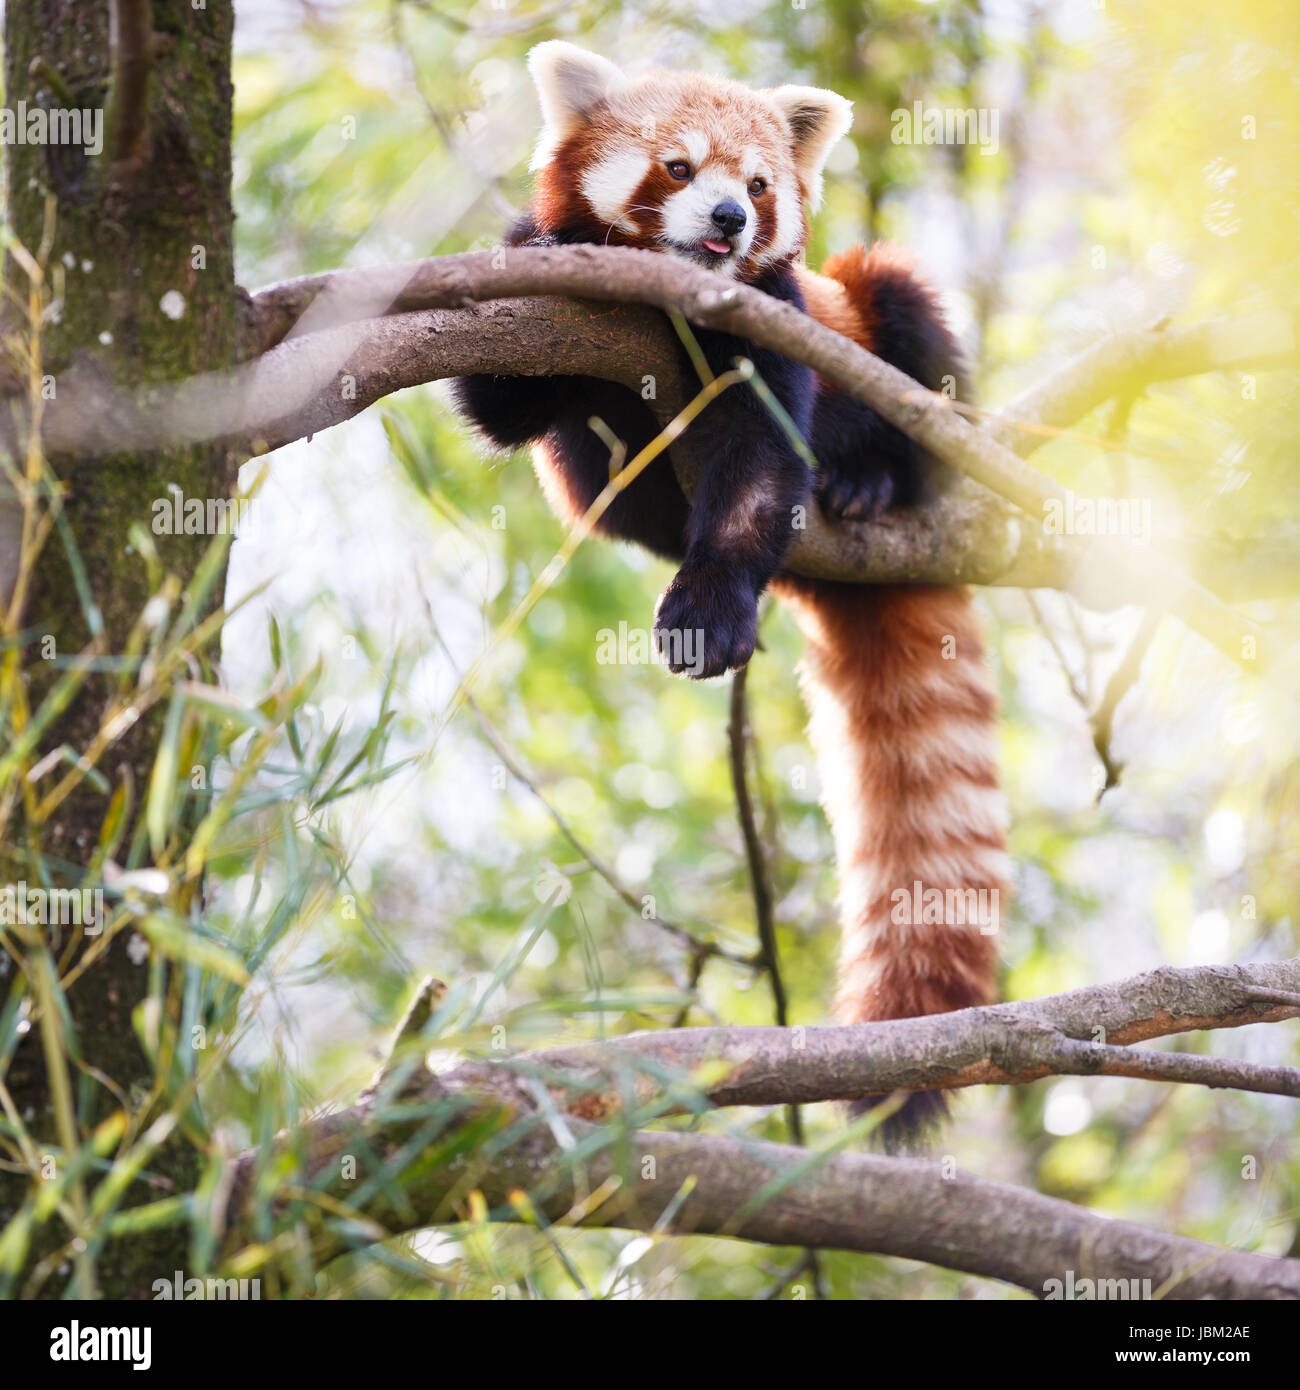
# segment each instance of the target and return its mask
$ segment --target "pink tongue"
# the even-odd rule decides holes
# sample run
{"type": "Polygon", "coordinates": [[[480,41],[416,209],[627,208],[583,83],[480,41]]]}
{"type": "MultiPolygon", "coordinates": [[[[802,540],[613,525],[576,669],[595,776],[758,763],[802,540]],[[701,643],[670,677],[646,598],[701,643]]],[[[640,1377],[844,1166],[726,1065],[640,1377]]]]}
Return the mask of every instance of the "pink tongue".
{"type": "Polygon", "coordinates": [[[730,253],[731,248],[729,243],[713,241],[705,239],[702,243],[707,250],[719,255],[726,255],[730,253]]]}

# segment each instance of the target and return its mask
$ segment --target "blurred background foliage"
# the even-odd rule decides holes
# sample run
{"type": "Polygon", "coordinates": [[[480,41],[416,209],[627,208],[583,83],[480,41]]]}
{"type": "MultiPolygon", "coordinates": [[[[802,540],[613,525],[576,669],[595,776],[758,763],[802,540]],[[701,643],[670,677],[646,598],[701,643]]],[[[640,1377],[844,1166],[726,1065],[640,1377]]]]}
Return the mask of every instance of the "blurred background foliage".
{"type": "MultiPolygon", "coordinates": [[[[754,949],[754,913],[726,761],[727,688],[675,682],[657,667],[598,663],[600,630],[646,627],[669,569],[629,550],[589,541],[474,679],[474,706],[452,704],[457,685],[562,541],[523,456],[485,461],[436,386],[405,393],[347,425],[274,456],[231,560],[230,598],[265,586],[226,626],[222,671],[237,696],[259,701],[274,677],[270,620],[288,677],[321,668],[296,733],[309,764],[328,751],[332,770],[311,795],[268,763],[255,778],[267,796],[227,826],[211,869],[208,920],[263,953],[240,1015],[240,1042],[205,1097],[230,1149],[256,1140],[303,1106],[348,1103],[371,1076],[385,1036],[420,975],[432,971],[452,988],[447,1044],[521,1049],[546,1041],[691,1021],[771,1022],[770,983],[747,966],[712,958],[696,981],[681,943],[628,907],[561,833],[547,804],[646,909],[744,957],[754,949]],[[510,774],[501,746],[541,793],[510,774]]],[[[704,67],[764,86],[792,80],[831,87],[855,100],[853,136],[835,154],[809,260],[876,234],[904,241],[927,267],[972,355],[980,400],[995,407],[1103,332],[1167,319],[1180,324],[1296,301],[1298,19],[1286,0],[1195,8],[1148,0],[750,0],[537,2],[250,0],[237,6],[235,187],[240,281],[251,288],[292,274],[491,246],[527,194],[526,160],[537,121],[522,59],[538,39],[567,36],[627,65],[704,67]],[[891,142],[891,113],[914,103],[995,111],[998,149],[891,142]]],[[[1018,999],[1171,964],[1275,958],[1296,951],[1298,773],[1293,663],[1262,679],[1236,671],[1170,620],[1160,624],[1113,725],[1120,784],[1106,791],[1087,716],[1140,627],[1138,611],[1093,615],[1061,595],[982,594],[1004,711],[1002,738],[1018,890],[1003,920],[1004,993],[1018,999]]],[[[1294,1102],[1116,1080],[1061,1081],[963,1094],[941,1148],[963,1166],[1121,1215],[1240,1247],[1296,1254],[1300,1177],[1294,1102]]],[[[1294,376],[1206,376],[1145,390],[1041,450],[1034,461],[1070,487],[1151,499],[1158,537],[1295,535],[1294,376]]],[[[334,1267],[340,1294],[484,1297],[503,1284],[516,1296],[794,1297],[814,1291],[799,1255],[714,1240],[562,1232],[565,1258],[533,1231],[483,1224],[417,1236],[334,1267]]],[[[827,1019],[837,945],[831,855],[796,686],[798,635],[773,607],[749,679],[759,789],[792,1022],[827,1019]]],[[[819,1287],[834,1297],[1008,1297],[1002,1286],[898,1261],[833,1255],[820,1260],[819,1287]]],[[[1260,1060],[1297,1061],[1293,1027],[1189,1036],[1178,1045],[1260,1060]]],[[[738,1112],[695,1123],[784,1140],[784,1114],[738,1112]]],[[[1280,599],[1251,609],[1290,648],[1297,605],[1280,599]]],[[[828,1143],[842,1122],[831,1106],[806,1111],[809,1142],[828,1143]]]]}

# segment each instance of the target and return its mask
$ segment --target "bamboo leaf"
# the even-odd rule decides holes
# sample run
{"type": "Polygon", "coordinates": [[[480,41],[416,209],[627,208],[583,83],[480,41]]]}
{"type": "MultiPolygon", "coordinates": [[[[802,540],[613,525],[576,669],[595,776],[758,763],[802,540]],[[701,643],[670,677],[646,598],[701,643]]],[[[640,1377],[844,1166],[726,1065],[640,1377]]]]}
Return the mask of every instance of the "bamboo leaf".
{"type": "Polygon", "coordinates": [[[184,713],[184,700],[177,691],[172,697],[151,775],[146,807],[146,819],[151,849],[156,859],[163,854],[167,843],[179,765],[179,745],[184,713]]]}
{"type": "Polygon", "coordinates": [[[165,955],[173,959],[196,964],[237,984],[246,985],[250,979],[243,959],[228,947],[176,920],[160,914],[150,914],[138,919],[137,925],[146,937],[165,955]]]}

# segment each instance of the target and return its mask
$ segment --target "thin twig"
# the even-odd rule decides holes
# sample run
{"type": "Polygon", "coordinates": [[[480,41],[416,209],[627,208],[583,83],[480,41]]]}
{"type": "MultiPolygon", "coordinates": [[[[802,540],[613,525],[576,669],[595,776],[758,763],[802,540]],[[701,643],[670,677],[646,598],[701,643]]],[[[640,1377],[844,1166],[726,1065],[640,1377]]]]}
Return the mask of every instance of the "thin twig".
{"type": "MultiPolygon", "coordinates": [[[[767,860],[756,818],[748,782],[748,755],[751,744],[747,699],[748,663],[733,673],[730,695],[728,731],[729,761],[738,817],[743,838],[763,967],[770,980],[777,1025],[785,1027],[788,1021],[788,1001],[781,970],[773,909],[774,897],[767,860]]],[[[801,1147],[804,1142],[802,1116],[798,1105],[786,1106],[787,1124],[792,1141],[801,1147]]]]}
{"type": "Polygon", "coordinates": [[[420,1042],[423,1031],[447,994],[445,983],[431,976],[424,978],[393,1033],[384,1060],[371,1083],[361,1094],[360,1100],[367,1100],[378,1094],[386,1082],[406,1064],[410,1062],[412,1048],[420,1042]]]}
{"type": "Polygon", "coordinates": [[[1026,600],[1041,634],[1049,644],[1055,656],[1075,700],[1086,713],[1088,707],[1088,694],[1085,686],[1076,675],[1056,634],[1055,627],[1045,612],[1037,596],[1033,591],[1027,590],[1025,594],[1026,600]]]}
{"type": "Polygon", "coordinates": [[[508,181],[503,175],[486,169],[480,164],[474,151],[458,138],[447,116],[436,107],[425,91],[404,21],[403,6],[411,4],[412,0],[390,0],[390,28],[395,48],[406,57],[410,84],[426,115],[450,156],[490,190],[495,212],[508,224],[515,220],[518,210],[508,193],[508,181]]]}
{"type": "Polygon", "coordinates": [[[542,805],[563,837],[600,878],[643,920],[673,937],[693,957],[698,959],[719,958],[751,970],[758,968],[758,958],[731,951],[713,942],[702,939],[680,925],[659,915],[643,916],[643,901],[623,885],[609,866],[587,847],[537,784],[514,758],[474,697],[467,693],[466,701],[476,716],[494,750],[508,771],[532,793],[542,805]]]}
{"type": "Polygon", "coordinates": [[[772,890],[765,856],[755,817],[747,779],[747,751],[748,743],[746,693],[748,665],[734,672],[731,686],[728,731],[731,776],[745,849],[752,896],[755,904],[756,929],[760,945],[760,958],[771,982],[777,1024],[784,1027],[788,1020],[788,1001],[781,973],[774,923],[772,890]]]}
{"type": "Polygon", "coordinates": [[[705,954],[691,952],[686,992],[687,998],[674,1018],[673,1027],[680,1028],[687,1026],[693,1002],[697,994],[699,985],[707,959],[705,954]]]}
{"type": "Polygon", "coordinates": [[[1097,795],[1097,802],[1109,790],[1117,785],[1123,770],[1123,764],[1116,761],[1111,750],[1111,743],[1114,719],[1119,703],[1138,680],[1143,660],[1150,646],[1163,615],[1149,609],[1143,615],[1141,622],[1120,663],[1110,678],[1100,704],[1091,718],[1094,746],[1105,771],[1105,780],[1097,795]]]}
{"type": "Polygon", "coordinates": [[[1246,985],[1240,987],[1245,995],[1253,999],[1292,1005],[1300,1008],[1300,992],[1287,990],[1246,985]]]}

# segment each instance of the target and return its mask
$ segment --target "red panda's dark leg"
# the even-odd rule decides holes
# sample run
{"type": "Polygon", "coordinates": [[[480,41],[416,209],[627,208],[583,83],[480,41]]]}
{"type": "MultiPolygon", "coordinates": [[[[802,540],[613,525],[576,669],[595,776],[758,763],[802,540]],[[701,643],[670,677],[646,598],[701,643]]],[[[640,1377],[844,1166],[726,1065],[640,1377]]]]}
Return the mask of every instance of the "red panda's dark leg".
{"type": "MultiPolygon", "coordinates": [[[[657,434],[657,423],[644,402],[627,388],[600,380],[575,377],[510,377],[480,375],[457,379],[452,386],[459,409],[499,448],[510,449],[534,443],[534,465],[551,509],[566,522],[575,522],[583,516],[610,481],[610,449],[589,423],[596,416],[625,446],[625,458],[632,458],[657,434]]],[[[597,524],[601,532],[637,543],[669,558],[680,559],[685,552],[688,507],[666,455],[655,459],[613,502],[597,524]]]]}
{"type": "MultiPolygon", "coordinates": [[[[586,512],[610,481],[610,448],[589,425],[594,415],[625,445],[625,460],[633,459],[657,434],[657,423],[641,401],[630,391],[593,380],[583,399],[559,419],[534,452],[534,466],[552,509],[567,520],[576,521],[586,512]]],[[[596,525],[603,534],[635,542],[666,558],[681,559],[686,549],[688,506],[667,453],[659,454],[613,501],[596,525]]]]}
{"type": "MultiPolygon", "coordinates": [[[[697,678],[717,675],[745,664],[754,649],[758,596],[782,564],[802,511],[809,503],[812,474],[785,431],[753,389],[743,384],[731,387],[702,413],[688,434],[694,454],[706,464],[693,496],[687,532],[688,546],[681,569],[661,599],[654,624],[670,668],[697,678]]],[[[809,416],[814,385],[809,370],[773,353],[758,352],[748,351],[765,382],[795,421],[804,426],[809,416]]]]}
{"type": "MultiPolygon", "coordinates": [[[[654,626],[671,670],[701,678],[742,666],[753,652],[758,597],[782,564],[810,495],[812,474],[787,429],[756,390],[744,382],[727,388],[692,424],[687,435],[693,455],[705,465],[692,499],[684,563],[660,601],[654,626]],[[695,660],[675,659],[680,652],[693,653],[695,660]]],[[[738,358],[747,359],[797,431],[807,438],[817,385],[809,368],[781,355],[718,332],[699,332],[698,342],[715,376],[732,369],[738,358]]],[[[781,271],[756,284],[763,291],[802,306],[802,299],[791,274],[781,271]]]]}

